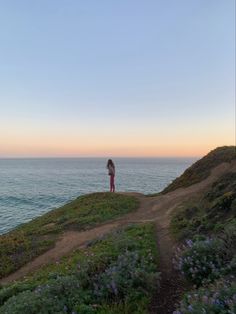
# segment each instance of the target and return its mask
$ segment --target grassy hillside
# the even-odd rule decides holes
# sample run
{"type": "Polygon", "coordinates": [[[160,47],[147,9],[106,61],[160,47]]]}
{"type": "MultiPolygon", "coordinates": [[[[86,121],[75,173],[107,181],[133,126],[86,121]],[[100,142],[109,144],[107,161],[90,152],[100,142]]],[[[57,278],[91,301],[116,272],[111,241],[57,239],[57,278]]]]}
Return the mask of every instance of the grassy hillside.
{"type": "Polygon", "coordinates": [[[232,160],[236,160],[236,146],[225,146],[217,148],[195,163],[189,168],[179,177],[173,181],[170,185],[163,190],[164,194],[182,187],[187,187],[195,183],[200,182],[205,179],[209,176],[211,170],[215,167],[224,162],[231,162],[232,160]]]}
{"type": "Polygon", "coordinates": [[[23,280],[9,285],[0,289],[0,313],[5,314],[18,314],[22,313],[37,314],[51,313],[104,314],[111,314],[130,313],[143,314],[148,313],[148,306],[159,281],[159,274],[157,271],[157,255],[154,231],[154,226],[151,224],[133,225],[112,233],[91,243],[87,248],[73,252],[69,257],[63,258],[60,262],[46,266],[31,276],[23,280]]]}
{"type": "Polygon", "coordinates": [[[82,196],[60,208],[53,210],[46,214],[40,217],[20,226],[7,234],[0,236],[0,278],[1,278],[14,271],[37,256],[54,246],[55,242],[63,232],[70,229],[81,230],[86,229],[131,211],[138,207],[138,202],[135,198],[131,196],[108,193],[95,193],[88,195],[82,196]]]}
{"type": "Polygon", "coordinates": [[[189,200],[178,208],[173,216],[171,223],[172,231],[178,239],[182,239],[192,237],[196,234],[207,234],[223,232],[227,227],[235,225],[236,229],[236,173],[227,173],[219,179],[206,190],[203,196],[196,200],[189,200]]]}
{"type": "MultiPolygon", "coordinates": [[[[195,285],[195,289],[187,293],[182,300],[177,313],[187,314],[196,313],[210,313],[215,314],[236,313],[236,283],[235,279],[236,269],[236,173],[230,172],[221,177],[205,191],[203,195],[196,195],[178,207],[173,215],[171,223],[171,230],[174,236],[183,243],[179,248],[176,253],[175,265],[184,275],[188,281],[195,285]]],[[[230,161],[230,152],[228,157],[230,161]]]]}

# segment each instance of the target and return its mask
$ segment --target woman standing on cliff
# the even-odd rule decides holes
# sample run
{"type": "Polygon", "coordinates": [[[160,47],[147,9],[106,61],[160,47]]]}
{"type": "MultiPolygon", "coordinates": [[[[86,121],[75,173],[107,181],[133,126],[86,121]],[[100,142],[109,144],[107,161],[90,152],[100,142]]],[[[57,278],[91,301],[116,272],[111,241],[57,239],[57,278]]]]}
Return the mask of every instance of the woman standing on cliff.
{"type": "Polygon", "coordinates": [[[110,177],[110,192],[115,192],[115,166],[112,160],[110,158],[107,163],[108,174],[110,177]]]}

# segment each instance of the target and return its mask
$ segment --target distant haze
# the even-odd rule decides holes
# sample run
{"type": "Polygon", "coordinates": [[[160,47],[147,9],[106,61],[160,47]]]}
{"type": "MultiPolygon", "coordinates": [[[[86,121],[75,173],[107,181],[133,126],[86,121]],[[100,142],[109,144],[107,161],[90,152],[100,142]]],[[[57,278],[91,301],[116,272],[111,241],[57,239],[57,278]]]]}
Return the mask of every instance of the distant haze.
{"type": "Polygon", "coordinates": [[[189,0],[167,1],[157,0],[83,1],[41,0],[43,1],[15,0],[0,2],[0,110],[0,157],[32,157],[119,156],[202,156],[215,147],[225,145],[234,145],[235,105],[235,60],[235,0],[189,0]]]}

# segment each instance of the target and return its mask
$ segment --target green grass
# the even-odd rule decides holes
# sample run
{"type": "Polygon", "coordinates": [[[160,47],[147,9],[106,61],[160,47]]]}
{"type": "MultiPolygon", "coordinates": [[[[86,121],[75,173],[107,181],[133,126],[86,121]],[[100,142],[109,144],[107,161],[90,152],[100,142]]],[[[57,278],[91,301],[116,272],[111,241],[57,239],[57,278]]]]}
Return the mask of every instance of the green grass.
{"type": "Polygon", "coordinates": [[[27,223],[20,226],[7,234],[0,236],[0,278],[1,278],[16,270],[26,263],[42,253],[53,247],[59,236],[65,231],[71,229],[78,230],[82,230],[90,228],[96,225],[115,218],[134,210],[138,207],[138,200],[132,196],[109,193],[95,193],[82,196],[60,208],[53,210],[46,214],[27,223]]]}
{"type": "Polygon", "coordinates": [[[144,195],[147,197],[155,197],[163,195],[162,194],[162,192],[156,192],[158,193],[152,193],[144,195]]]}
{"type": "MultiPolygon", "coordinates": [[[[148,313],[148,308],[153,292],[153,287],[157,285],[158,281],[157,266],[158,257],[155,240],[153,223],[143,225],[134,225],[121,229],[93,242],[85,249],[75,251],[69,256],[64,258],[58,263],[51,264],[44,267],[32,275],[21,281],[9,285],[0,289],[0,313],[8,314],[21,313],[26,312],[30,314],[37,313],[46,313],[39,309],[34,311],[34,299],[36,290],[52,289],[46,294],[43,292],[42,296],[47,304],[52,296],[59,307],[60,305],[58,299],[62,299],[70,310],[68,313],[75,311],[75,313],[95,313],[106,314],[111,313],[115,314],[122,313],[148,313]],[[91,283],[99,277],[99,284],[107,274],[109,269],[113,269],[117,264],[117,260],[123,256],[127,259],[127,254],[138,254],[140,261],[137,268],[133,267],[132,272],[138,272],[136,281],[130,284],[128,276],[122,293],[122,284],[118,295],[106,297],[102,296],[96,297],[93,293],[93,287],[91,283]],[[60,285],[65,285],[67,278],[70,278],[69,282],[79,281],[80,286],[78,285],[79,294],[77,295],[76,288],[72,296],[67,296],[67,290],[59,289],[60,285]],[[32,296],[32,300],[30,304],[24,301],[26,296],[32,296]],[[68,301],[72,299],[72,304],[68,301]],[[18,312],[15,311],[18,306],[18,312]]],[[[124,269],[125,273],[119,276],[118,270],[115,274],[114,280],[124,280],[129,270],[128,271],[129,260],[128,263],[124,269]]],[[[48,313],[52,313],[49,305],[48,313]]]]}
{"type": "Polygon", "coordinates": [[[211,170],[220,164],[224,162],[231,162],[232,160],[236,160],[236,146],[226,146],[224,147],[220,147],[212,151],[204,157],[195,163],[189,168],[179,177],[173,181],[170,185],[165,188],[162,193],[167,193],[175,190],[179,188],[187,187],[193,184],[200,182],[205,179],[210,175],[211,170]]]}
{"type": "Polygon", "coordinates": [[[197,234],[207,234],[224,232],[226,229],[234,227],[236,231],[236,173],[227,173],[219,179],[207,190],[203,196],[198,199],[189,200],[177,208],[171,220],[171,229],[176,238],[181,239],[190,238],[197,234]]]}

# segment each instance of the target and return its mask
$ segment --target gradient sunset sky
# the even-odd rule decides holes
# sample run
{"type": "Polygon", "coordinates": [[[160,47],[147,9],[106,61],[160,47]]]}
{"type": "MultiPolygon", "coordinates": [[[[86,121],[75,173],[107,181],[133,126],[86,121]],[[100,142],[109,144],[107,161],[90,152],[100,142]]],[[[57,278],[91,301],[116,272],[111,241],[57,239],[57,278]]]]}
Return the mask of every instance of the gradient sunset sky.
{"type": "Polygon", "coordinates": [[[235,63],[234,59],[235,47],[235,0],[100,0],[81,1],[77,0],[42,0],[38,1],[26,0],[0,1],[0,157],[95,156],[201,156],[217,146],[234,145],[235,105],[235,63]]]}

